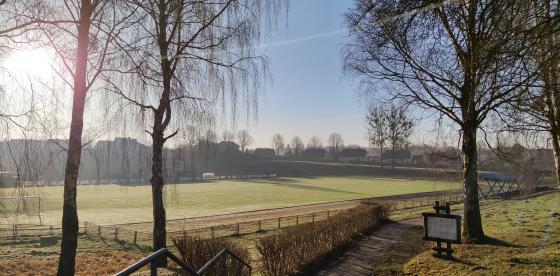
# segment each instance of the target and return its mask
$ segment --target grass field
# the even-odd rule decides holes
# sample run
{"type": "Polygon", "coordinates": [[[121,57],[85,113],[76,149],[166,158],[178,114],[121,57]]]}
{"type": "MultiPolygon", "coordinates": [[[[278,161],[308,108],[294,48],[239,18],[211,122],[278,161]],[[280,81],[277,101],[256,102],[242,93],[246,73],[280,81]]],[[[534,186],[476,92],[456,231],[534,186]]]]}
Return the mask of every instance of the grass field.
{"type": "MultiPolygon", "coordinates": [[[[318,178],[282,178],[262,180],[232,180],[170,185],[166,186],[167,219],[208,215],[291,206],[314,203],[423,192],[428,192],[461,188],[459,183],[418,180],[354,177],[322,177],[318,178]]],[[[80,220],[104,224],[114,224],[149,221],[152,219],[151,186],[88,185],[78,187],[78,209],[80,220]]],[[[59,224],[61,219],[63,186],[39,188],[36,192],[44,198],[44,217],[47,224],[59,224]]],[[[9,194],[10,190],[3,193],[9,194]]]]}
{"type": "Polygon", "coordinates": [[[401,243],[388,253],[391,259],[379,266],[374,274],[411,275],[463,275],[467,274],[482,275],[560,275],[560,193],[556,192],[528,199],[516,199],[495,203],[481,209],[485,234],[489,237],[476,244],[453,245],[455,260],[451,261],[443,260],[432,257],[432,250],[428,248],[433,244],[420,242],[424,231],[419,228],[408,234],[401,243]]]}

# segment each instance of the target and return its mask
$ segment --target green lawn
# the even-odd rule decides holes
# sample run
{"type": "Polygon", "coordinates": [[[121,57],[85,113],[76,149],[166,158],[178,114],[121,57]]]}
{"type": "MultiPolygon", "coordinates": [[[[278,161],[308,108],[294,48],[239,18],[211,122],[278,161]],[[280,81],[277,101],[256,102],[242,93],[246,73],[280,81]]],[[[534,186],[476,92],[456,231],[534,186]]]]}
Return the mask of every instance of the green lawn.
{"type": "MultiPolygon", "coordinates": [[[[462,275],[466,274],[483,275],[560,275],[560,193],[553,193],[529,199],[507,201],[501,204],[482,210],[482,216],[485,233],[489,238],[477,244],[466,244],[454,246],[456,260],[450,261],[437,259],[431,256],[431,250],[427,250],[411,259],[399,268],[391,267],[393,274],[418,275],[462,275]]],[[[409,241],[417,245],[420,241],[419,235],[415,241],[409,241]]],[[[408,248],[400,253],[411,252],[408,248]]]]}
{"type": "MultiPolygon", "coordinates": [[[[422,180],[388,179],[356,177],[322,177],[318,178],[283,178],[252,181],[242,180],[237,181],[233,180],[171,185],[166,186],[166,202],[168,219],[227,213],[332,201],[422,192],[427,192],[461,188],[459,183],[442,182],[422,180]]],[[[151,193],[151,186],[92,185],[78,187],[78,209],[80,221],[87,221],[102,224],[111,224],[148,221],[152,220],[151,193]]],[[[38,193],[44,197],[44,215],[47,224],[59,224],[61,219],[63,187],[48,187],[39,189],[38,193]]]]}

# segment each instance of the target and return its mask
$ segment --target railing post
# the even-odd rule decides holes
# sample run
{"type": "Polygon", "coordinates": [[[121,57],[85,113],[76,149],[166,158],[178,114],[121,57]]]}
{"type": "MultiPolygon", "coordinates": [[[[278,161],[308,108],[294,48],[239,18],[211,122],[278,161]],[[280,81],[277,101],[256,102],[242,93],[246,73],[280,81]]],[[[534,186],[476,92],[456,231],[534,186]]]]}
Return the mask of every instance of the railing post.
{"type": "Polygon", "coordinates": [[[133,244],[136,245],[137,243],[137,231],[134,231],[134,239],[133,244]]]}
{"type": "Polygon", "coordinates": [[[152,276],[157,276],[157,267],[155,259],[153,262],[152,260],[150,271],[151,271],[150,274],[152,276]]]}

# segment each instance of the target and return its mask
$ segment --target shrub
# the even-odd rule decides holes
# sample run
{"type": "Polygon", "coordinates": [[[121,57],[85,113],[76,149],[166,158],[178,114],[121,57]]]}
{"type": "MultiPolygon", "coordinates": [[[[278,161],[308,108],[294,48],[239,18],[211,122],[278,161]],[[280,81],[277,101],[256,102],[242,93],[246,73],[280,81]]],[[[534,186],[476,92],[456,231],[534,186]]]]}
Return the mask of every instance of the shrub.
{"type": "Polygon", "coordinates": [[[375,204],[364,204],[320,222],[305,224],[299,226],[288,228],[279,233],[259,239],[256,247],[261,256],[263,274],[272,276],[301,273],[308,274],[315,270],[323,260],[361,234],[369,231],[379,226],[388,217],[389,211],[388,207],[375,204]]]}
{"type": "MultiPolygon", "coordinates": [[[[214,239],[205,239],[184,235],[172,239],[173,243],[179,252],[182,260],[186,263],[192,265],[195,270],[199,270],[209,261],[225,248],[226,248],[245,262],[250,264],[250,255],[248,250],[228,240],[220,238],[214,239]]],[[[227,265],[228,271],[237,271],[236,275],[249,275],[249,270],[238,262],[232,259],[232,257],[228,257],[227,265]]],[[[222,259],[211,268],[205,275],[219,275],[224,266],[223,259],[222,259]]]]}

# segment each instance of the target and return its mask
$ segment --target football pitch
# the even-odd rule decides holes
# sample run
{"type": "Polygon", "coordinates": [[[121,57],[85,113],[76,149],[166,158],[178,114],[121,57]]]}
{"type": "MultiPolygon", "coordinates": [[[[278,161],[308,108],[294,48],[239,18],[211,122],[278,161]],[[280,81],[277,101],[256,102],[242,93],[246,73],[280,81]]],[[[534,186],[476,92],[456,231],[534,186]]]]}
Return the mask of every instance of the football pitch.
{"type": "MultiPolygon", "coordinates": [[[[430,192],[462,188],[460,183],[422,180],[356,177],[319,177],[317,178],[284,178],[253,180],[226,180],[197,183],[173,184],[166,185],[165,195],[167,219],[175,219],[291,206],[336,201],[424,192],[430,192]]],[[[152,221],[151,186],[147,185],[133,186],[109,185],[78,185],[78,212],[80,221],[94,222],[98,224],[117,224],[152,221]]],[[[59,225],[61,221],[63,186],[32,188],[30,192],[43,198],[43,217],[46,224],[59,225]]],[[[11,193],[8,189],[3,194],[11,193]]]]}

